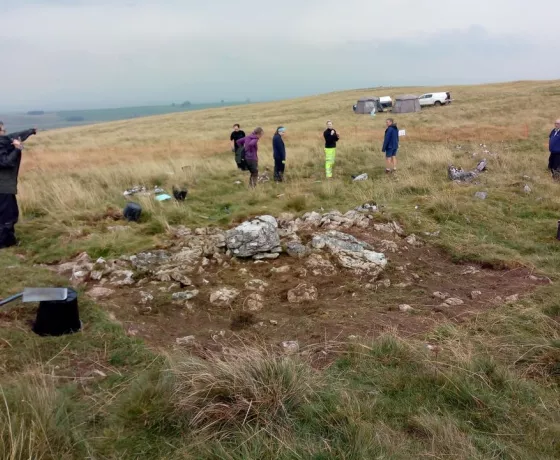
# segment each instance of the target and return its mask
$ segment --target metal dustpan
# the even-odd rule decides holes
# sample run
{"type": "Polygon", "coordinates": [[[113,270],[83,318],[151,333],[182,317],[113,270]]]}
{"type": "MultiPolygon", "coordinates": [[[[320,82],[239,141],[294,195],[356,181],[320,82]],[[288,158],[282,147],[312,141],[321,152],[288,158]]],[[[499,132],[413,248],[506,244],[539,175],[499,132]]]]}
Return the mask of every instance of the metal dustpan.
{"type": "Polygon", "coordinates": [[[23,303],[31,302],[54,301],[63,301],[67,299],[68,295],[68,288],[25,288],[23,292],[14,295],[0,301],[0,306],[2,306],[20,298],[22,298],[23,303]]]}

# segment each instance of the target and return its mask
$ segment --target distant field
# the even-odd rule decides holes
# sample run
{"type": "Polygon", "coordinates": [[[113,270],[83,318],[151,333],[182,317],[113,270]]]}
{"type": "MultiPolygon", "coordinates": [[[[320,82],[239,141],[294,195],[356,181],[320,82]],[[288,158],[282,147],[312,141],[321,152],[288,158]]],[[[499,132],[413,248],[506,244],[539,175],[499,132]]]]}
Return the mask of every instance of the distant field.
{"type": "Polygon", "coordinates": [[[0,114],[0,118],[8,128],[9,131],[17,131],[32,127],[36,127],[40,130],[47,130],[85,125],[159,115],[193,111],[220,107],[240,105],[240,102],[229,102],[223,104],[219,103],[197,104],[193,104],[187,107],[169,105],[153,106],[125,107],[119,108],[87,110],[75,110],[51,112],[44,112],[44,114],[12,113],[0,114]]]}

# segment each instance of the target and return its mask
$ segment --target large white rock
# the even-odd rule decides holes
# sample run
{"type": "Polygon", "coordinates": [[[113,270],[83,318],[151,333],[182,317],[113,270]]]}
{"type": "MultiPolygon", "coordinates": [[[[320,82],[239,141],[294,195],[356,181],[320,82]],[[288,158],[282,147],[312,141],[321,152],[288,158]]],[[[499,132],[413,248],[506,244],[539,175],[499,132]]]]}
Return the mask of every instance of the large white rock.
{"type": "Polygon", "coordinates": [[[278,231],[278,225],[274,217],[264,215],[243,223],[237,227],[226,232],[226,244],[228,249],[237,257],[252,257],[258,254],[265,253],[275,250],[280,246],[280,241],[278,231]]]}
{"type": "Polygon", "coordinates": [[[342,267],[349,269],[360,275],[366,273],[376,278],[385,268],[387,264],[387,260],[384,254],[373,251],[370,245],[357,239],[351,235],[337,231],[329,231],[314,236],[312,240],[312,246],[316,249],[326,249],[331,252],[342,267]]]}

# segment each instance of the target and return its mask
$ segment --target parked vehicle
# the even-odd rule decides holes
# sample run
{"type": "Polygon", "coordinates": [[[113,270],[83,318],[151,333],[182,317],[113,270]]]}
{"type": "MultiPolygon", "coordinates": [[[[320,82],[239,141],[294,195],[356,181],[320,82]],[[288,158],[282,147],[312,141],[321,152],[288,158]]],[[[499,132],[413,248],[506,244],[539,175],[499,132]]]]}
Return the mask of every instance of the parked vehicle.
{"type": "Polygon", "coordinates": [[[439,106],[451,103],[451,96],[450,92],[437,92],[433,93],[428,93],[424,94],[419,97],[419,101],[421,106],[439,106]]]}
{"type": "Polygon", "coordinates": [[[392,108],[393,104],[392,98],[389,96],[381,96],[380,99],[381,106],[382,106],[384,110],[390,108],[392,108]]]}

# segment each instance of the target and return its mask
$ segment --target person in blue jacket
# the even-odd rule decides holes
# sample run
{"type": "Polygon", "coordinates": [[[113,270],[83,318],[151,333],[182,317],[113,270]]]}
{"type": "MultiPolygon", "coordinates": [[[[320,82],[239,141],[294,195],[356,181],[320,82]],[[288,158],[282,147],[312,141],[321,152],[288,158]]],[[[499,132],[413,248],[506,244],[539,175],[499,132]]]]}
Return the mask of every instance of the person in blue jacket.
{"type": "Polygon", "coordinates": [[[283,182],[283,178],[285,169],[286,157],[286,151],[284,142],[283,137],[287,131],[284,127],[280,126],[276,131],[272,141],[273,147],[274,169],[274,180],[277,182],[283,182]]]}
{"type": "Polygon", "coordinates": [[[551,132],[549,136],[549,149],[550,155],[549,159],[548,168],[551,172],[555,180],[560,180],[560,119],[555,120],[555,128],[551,132]]]}
{"type": "Polygon", "coordinates": [[[399,145],[399,135],[398,128],[393,119],[390,118],[386,120],[387,129],[386,127],[382,150],[385,154],[386,158],[386,173],[396,172],[397,161],[396,157],[399,145]]]}

